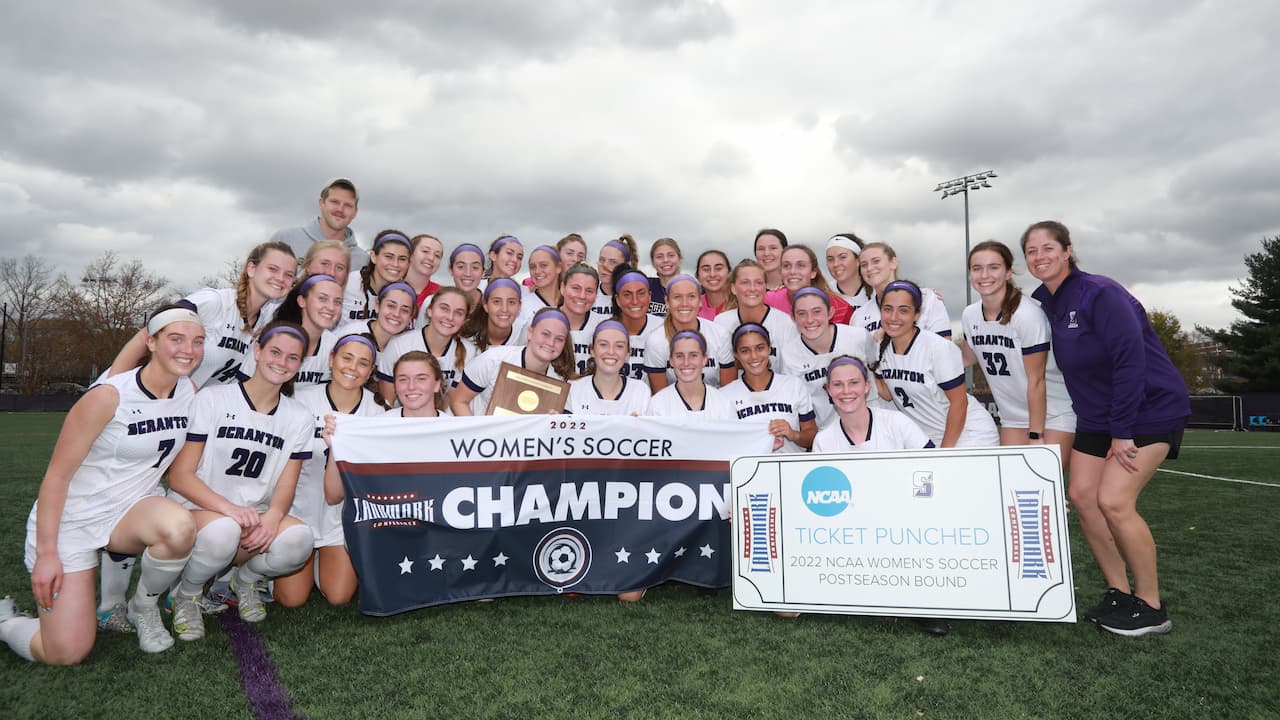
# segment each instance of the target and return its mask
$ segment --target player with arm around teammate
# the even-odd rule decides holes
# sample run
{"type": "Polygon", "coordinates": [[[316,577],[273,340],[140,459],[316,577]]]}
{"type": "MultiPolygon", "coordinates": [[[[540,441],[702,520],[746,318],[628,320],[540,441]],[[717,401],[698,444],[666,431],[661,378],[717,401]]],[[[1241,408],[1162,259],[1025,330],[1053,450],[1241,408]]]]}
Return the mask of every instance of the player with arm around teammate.
{"type": "Polygon", "coordinates": [[[25,659],[57,665],[77,664],[91,651],[95,636],[95,572],[100,548],[141,555],[139,585],[128,606],[128,619],[137,626],[139,645],[144,652],[161,652],[174,644],[164,626],[156,603],[184,568],[196,533],[190,512],[163,496],[160,480],[184,443],[195,390],[189,376],[201,363],[205,333],[199,316],[185,306],[172,305],[158,311],[147,322],[145,346],[151,358],[142,368],[113,376],[92,387],[68,412],[28,521],[25,557],[39,618],[17,615],[11,599],[0,600],[0,638],[25,659]]]}
{"type": "Polygon", "coordinates": [[[302,567],[293,573],[276,578],[273,587],[274,598],[285,607],[296,607],[305,603],[314,584],[331,606],[350,602],[357,588],[357,577],[344,541],[341,504],[328,504],[325,500],[324,480],[329,452],[322,435],[326,418],[336,413],[365,417],[381,415],[385,412],[365,386],[373,370],[377,353],[372,341],[363,334],[350,334],[338,338],[330,355],[332,377],[326,384],[305,388],[297,393],[296,399],[314,418],[310,458],[303,461],[289,514],[302,522],[313,531],[314,550],[302,567]]]}
{"type": "Polygon", "coordinates": [[[769,421],[768,431],[774,438],[773,452],[804,452],[809,450],[817,430],[811,398],[802,381],[795,377],[774,372],[769,365],[771,348],[769,331],[760,324],[748,323],[738,328],[732,336],[735,356],[742,371],[741,378],[723,388],[723,394],[739,420],[769,421]]]}
{"type": "Polygon", "coordinates": [[[314,417],[288,393],[309,341],[302,327],[288,323],[275,322],[265,326],[254,347],[257,363],[254,375],[244,382],[203,391],[197,398],[185,445],[170,470],[170,496],[191,510],[198,529],[196,541],[173,597],[175,631],[183,641],[204,637],[204,625],[197,602],[207,582],[229,565],[235,565],[230,586],[237,599],[240,618],[250,623],[265,620],[266,610],[255,583],[294,572],[312,556],[314,541],[312,530],[290,514],[302,462],[310,457],[314,432],[314,417]]]}

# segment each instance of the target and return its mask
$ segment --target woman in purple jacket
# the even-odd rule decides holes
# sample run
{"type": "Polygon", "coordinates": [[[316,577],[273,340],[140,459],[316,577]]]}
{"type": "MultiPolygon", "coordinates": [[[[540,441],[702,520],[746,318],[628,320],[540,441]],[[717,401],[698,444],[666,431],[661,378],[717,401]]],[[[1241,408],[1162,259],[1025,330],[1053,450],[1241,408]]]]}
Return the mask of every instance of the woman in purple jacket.
{"type": "Polygon", "coordinates": [[[1056,220],[1033,223],[1022,235],[1021,244],[1030,273],[1043,283],[1032,295],[1041,304],[1052,325],[1052,346],[1079,421],[1070,460],[1069,497],[1109,588],[1097,606],[1085,612],[1085,618],[1114,633],[1130,637],[1169,632],[1173,627],[1159,592],[1155,543],[1147,524],[1136,510],[1137,497],[1166,458],[1176,458],[1190,410],[1186,384],[1167,356],[1141,304],[1114,280],[1078,270],[1068,229],[1056,220]],[[1131,595],[1128,574],[1133,576],[1131,595]]]}

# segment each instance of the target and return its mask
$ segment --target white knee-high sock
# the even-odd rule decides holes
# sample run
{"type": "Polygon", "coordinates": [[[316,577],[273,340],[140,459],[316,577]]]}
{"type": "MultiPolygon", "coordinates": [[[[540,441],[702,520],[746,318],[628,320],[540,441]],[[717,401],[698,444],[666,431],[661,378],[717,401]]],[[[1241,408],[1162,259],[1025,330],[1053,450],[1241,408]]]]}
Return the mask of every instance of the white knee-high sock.
{"type": "Polygon", "coordinates": [[[32,640],[40,628],[39,619],[27,617],[13,617],[0,622],[0,640],[4,641],[15,653],[29,661],[35,661],[30,647],[32,640]]]}
{"type": "Polygon", "coordinates": [[[174,559],[156,559],[147,547],[143,552],[139,564],[139,581],[133,597],[133,604],[138,607],[150,607],[155,606],[160,595],[168,591],[182,573],[189,560],[190,555],[174,559]]]}
{"type": "Polygon", "coordinates": [[[178,592],[185,597],[197,596],[203,593],[205,583],[230,563],[235,558],[241,535],[241,527],[230,517],[221,517],[209,523],[198,532],[191,554],[181,575],[178,592]]]}
{"type": "Polygon", "coordinates": [[[313,551],[314,537],[310,528],[305,525],[294,525],[281,532],[262,554],[256,555],[243,564],[239,572],[241,581],[252,582],[265,577],[273,578],[291,573],[299,569],[306,561],[313,551]]]}
{"type": "Polygon", "coordinates": [[[100,569],[100,603],[98,607],[98,611],[108,611],[117,604],[124,603],[126,594],[136,560],[134,556],[121,555],[104,550],[101,554],[100,569]]]}

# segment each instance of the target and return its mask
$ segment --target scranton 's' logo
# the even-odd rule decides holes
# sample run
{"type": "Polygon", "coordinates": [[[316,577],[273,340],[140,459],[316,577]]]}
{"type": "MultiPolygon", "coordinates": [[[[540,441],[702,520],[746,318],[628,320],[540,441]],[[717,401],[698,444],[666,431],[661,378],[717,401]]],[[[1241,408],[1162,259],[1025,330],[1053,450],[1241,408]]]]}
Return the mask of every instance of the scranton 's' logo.
{"type": "Polygon", "coordinates": [[[584,534],[574,528],[563,527],[550,532],[539,541],[533,553],[533,567],[536,575],[544,583],[560,592],[582,581],[589,571],[591,562],[591,549],[589,541],[584,534]]]}

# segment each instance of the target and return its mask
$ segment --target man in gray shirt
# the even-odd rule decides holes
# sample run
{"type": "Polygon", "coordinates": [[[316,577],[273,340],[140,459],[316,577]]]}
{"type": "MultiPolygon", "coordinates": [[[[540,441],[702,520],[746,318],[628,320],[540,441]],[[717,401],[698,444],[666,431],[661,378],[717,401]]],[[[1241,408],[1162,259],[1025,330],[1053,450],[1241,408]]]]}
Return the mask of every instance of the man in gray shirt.
{"type": "Polygon", "coordinates": [[[323,239],[341,240],[351,252],[350,272],[355,273],[367,263],[368,255],[356,242],[349,224],[356,216],[358,211],[358,193],[353,183],[343,177],[332,181],[321,191],[318,204],[319,216],[308,225],[280,230],[274,233],[270,239],[274,241],[281,241],[291,246],[296,256],[300,258],[304,257],[312,244],[323,239]]]}

